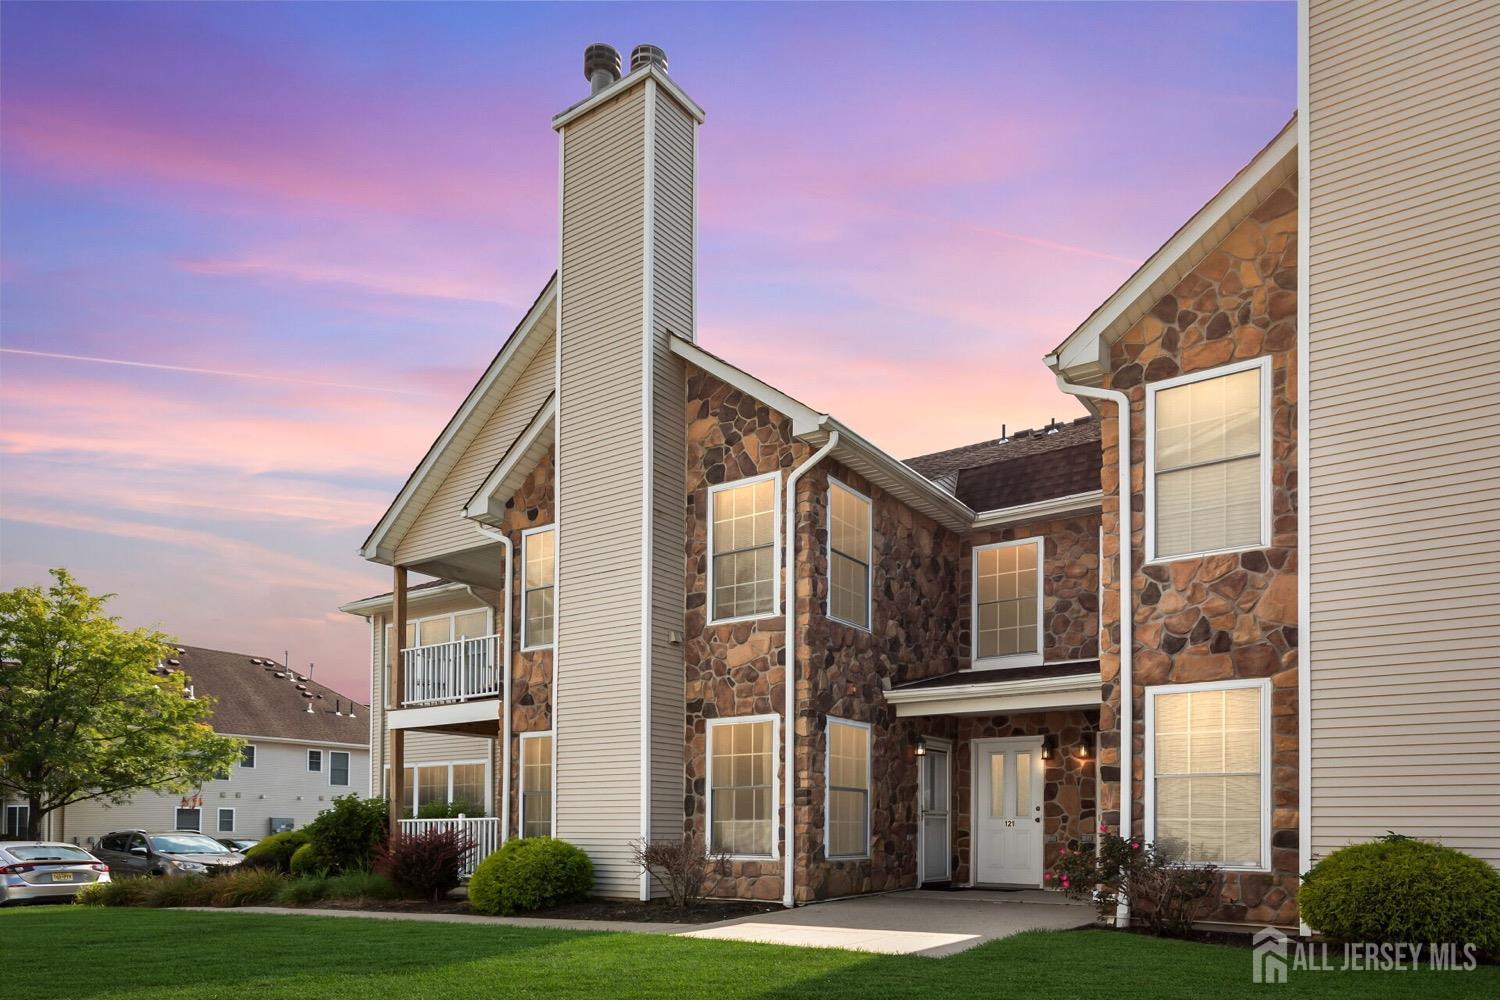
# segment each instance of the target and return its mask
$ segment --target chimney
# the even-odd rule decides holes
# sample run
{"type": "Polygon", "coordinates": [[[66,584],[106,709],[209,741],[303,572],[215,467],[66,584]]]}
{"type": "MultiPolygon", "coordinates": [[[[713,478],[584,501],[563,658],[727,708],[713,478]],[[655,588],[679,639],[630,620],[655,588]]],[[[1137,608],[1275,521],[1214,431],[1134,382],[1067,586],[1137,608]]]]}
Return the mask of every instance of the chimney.
{"type": "Polygon", "coordinates": [[[586,47],[584,62],[584,76],[589,81],[591,94],[596,94],[607,88],[619,79],[621,74],[621,58],[619,52],[612,46],[602,43],[596,43],[586,47]]]}
{"type": "Polygon", "coordinates": [[[668,68],[668,63],[665,51],[657,46],[649,44],[641,44],[634,47],[631,53],[630,69],[632,73],[649,65],[657,65],[664,73],[668,68]]]}

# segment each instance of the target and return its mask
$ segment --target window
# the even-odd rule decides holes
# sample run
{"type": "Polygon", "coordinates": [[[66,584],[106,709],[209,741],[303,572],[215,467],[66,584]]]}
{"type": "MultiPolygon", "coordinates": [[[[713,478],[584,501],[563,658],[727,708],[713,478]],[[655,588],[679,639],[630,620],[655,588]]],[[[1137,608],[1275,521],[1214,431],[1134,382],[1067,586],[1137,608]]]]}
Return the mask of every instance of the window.
{"type": "Polygon", "coordinates": [[[465,807],[465,814],[469,816],[484,815],[486,798],[485,787],[485,767],[481,762],[472,764],[453,764],[451,771],[451,782],[450,803],[465,807]]]}
{"type": "Polygon", "coordinates": [[[256,765],[256,745],[252,744],[245,744],[242,748],[242,752],[240,764],[241,768],[253,769],[256,765]]]}
{"type": "MultiPolygon", "coordinates": [[[[406,809],[416,817],[423,805],[463,805],[467,816],[482,816],[487,814],[489,799],[487,792],[489,781],[489,769],[484,761],[426,763],[403,767],[402,798],[406,809]]],[[[388,766],[381,776],[385,784],[384,793],[390,795],[388,766]]],[[[335,768],[336,762],[330,759],[330,769],[335,768]]]]}
{"type": "Polygon", "coordinates": [[[521,833],[523,837],[550,836],[552,832],[552,771],[553,740],[551,733],[541,734],[523,734],[520,739],[521,753],[520,783],[521,787],[521,833]]]}
{"type": "Polygon", "coordinates": [[[523,534],[522,559],[524,575],[522,597],[522,650],[551,647],[554,640],[554,599],[556,572],[555,529],[549,527],[527,531],[523,534]]]}
{"type": "Polygon", "coordinates": [[[219,808],[217,811],[217,831],[221,833],[232,833],[235,829],[235,808],[219,808]]]}
{"type": "Polygon", "coordinates": [[[307,751],[307,770],[310,772],[321,772],[322,768],[322,751],[317,749],[311,749],[307,751]]]}
{"type": "Polygon", "coordinates": [[[1269,430],[1269,358],[1147,385],[1147,559],[1178,557],[1268,544],[1267,513],[1269,430]]]}
{"type": "Polygon", "coordinates": [[[350,756],[348,752],[332,751],[329,755],[329,784],[335,786],[345,786],[349,785],[350,756]]]}
{"type": "Polygon", "coordinates": [[[1236,868],[1268,868],[1269,812],[1268,766],[1269,752],[1269,681],[1257,680],[1147,688],[1147,835],[1177,859],[1236,868]]]}
{"type": "Polygon", "coordinates": [[[836,481],[830,480],[829,501],[829,617],[868,630],[870,626],[872,523],[872,505],[868,498],[836,481]]]}
{"type": "Polygon", "coordinates": [[[828,790],[826,852],[829,857],[864,857],[869,851],[870,729],[867,725],[829,718],[827,735],[827,786],[828,790]]]}
{"type": "Polygon", "coordinates": [[[778,473],[710,488],[708,542],[710,551],[708,582],[711,598],[710,621],[727,621],[772,615],[777,611],[778,534],[780,521],[777,500],[778,473]]]}
{"type": "Polygon", "coordinates": [[[975,658],[1013,664],[1040,663],[1042,646],[1040,599],[1042,588],[1042,542],[1039,538],[999,543],[976,548],[973,555],[973,596],[972,615],[975,658]]]}
{"type": "Polygon", "coordinates": [[[447,805],[448,801],[449,781],[449,764],[434,766],[421,766],[417,768],[416,805],[419,815],[422,807],[431,804],[447,805]]]}
{"type": "Polygon", "coordinates": [[[201,832],[201,808],[176,808],[174,819],[174,831],[188,831],[201,832]]]}
{"type": "Polygon", "coordinates": [[[19,805],[6,805],[4,812],[4,838],[9,839],[29,839],[30,804],[19,805]]]}
{"type": "Polygon", "coordinates": [[[777,816],[775,758],[777,717],[757,717],[752,719],[713,720],[708,723],[707,743],[710,777],[707,802],[710,850],[746,857],[775,857],[774,821],[777,816]]]}

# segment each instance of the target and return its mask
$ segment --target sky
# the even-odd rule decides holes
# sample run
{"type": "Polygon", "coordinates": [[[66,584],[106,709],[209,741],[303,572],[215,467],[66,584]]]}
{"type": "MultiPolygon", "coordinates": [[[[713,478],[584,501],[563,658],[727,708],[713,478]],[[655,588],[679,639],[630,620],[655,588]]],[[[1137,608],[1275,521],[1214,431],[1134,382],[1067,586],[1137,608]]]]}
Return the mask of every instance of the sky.
{"type": "Polygon", "coordinates": [[[708,112],[700,133],[699,342],[905,458],[1080,414],[1040,361],[1275,134],[1295,110],[1295,4],[736,5],[318,4],[4,4],[0,10],[0,588],[40,582],[57,565],[104,593],[127,625],[157,625],[187,644],[289,658],[339,690],[368,700],[368,630],[338,605],[388,588],[390,570],[360,560],[358,546],[550,275],[556,259],[556,140],[549,118],[586,94],[581,52],[589,42],[662,45],[673,76],[708,112]]]}

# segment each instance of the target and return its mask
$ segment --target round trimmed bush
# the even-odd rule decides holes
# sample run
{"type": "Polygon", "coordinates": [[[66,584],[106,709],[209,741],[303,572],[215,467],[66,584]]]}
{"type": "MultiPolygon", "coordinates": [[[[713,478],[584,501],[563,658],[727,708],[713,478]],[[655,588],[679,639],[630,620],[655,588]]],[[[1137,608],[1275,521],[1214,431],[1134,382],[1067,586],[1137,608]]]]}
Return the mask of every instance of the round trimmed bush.
{"type": "Polygon", "coordinates": [[[1297,895],[1301,916],[1310,926],[1334,939],[1351,942],[1472,943],[1491,955],[1500,954],[1500,872],[1485,862],[1452,848],[1394,834],[1380,840],[1348,846],[1330,854],[1309,870],[1297,895]]]}
{"type": "Polygon", "coordinates": [[[296,877],[302,877],[320,874],[320,866],[316,846],[312,843],[304,843],[292,853],[288,868],[289,873],[296,877]]]}
{"type": "Polygon", "coordinates": [[[591,861],[581,849],[564,841],[548,837],[530,837],[510,840],[479,864],[469,883],[470,907],[480,913],[505,915],[537,910],[585,898],[594,883],[594,873],[591,861]]]}
{"type": "Polygon", "coordinates": [[[298,829],[268,836],[247,850],[245,864],[251,867],[264,868],[283,873],[290,872],[292,856],[300,848],[311,841],[307,829],[298,829]]]}

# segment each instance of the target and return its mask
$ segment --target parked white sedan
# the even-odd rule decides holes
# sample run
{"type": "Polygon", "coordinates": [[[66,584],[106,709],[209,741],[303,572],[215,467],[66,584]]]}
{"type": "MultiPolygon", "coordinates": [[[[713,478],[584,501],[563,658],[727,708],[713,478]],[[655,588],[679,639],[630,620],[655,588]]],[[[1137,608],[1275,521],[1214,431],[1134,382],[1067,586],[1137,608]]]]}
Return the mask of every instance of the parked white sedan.
{"type": "Polygon", "coordinates": [[[109,867],[87,851],[73,844],[54,842],[12,842],[0,842],[0,906],[29,902],[71,899],[83,885],[110,881],[109,867]]]}

